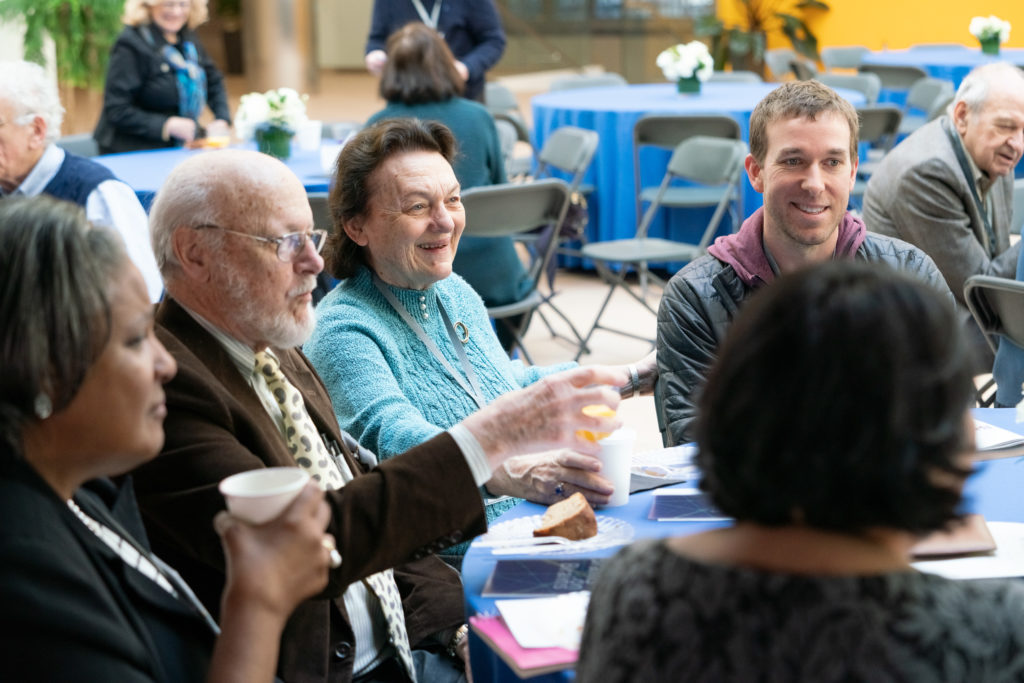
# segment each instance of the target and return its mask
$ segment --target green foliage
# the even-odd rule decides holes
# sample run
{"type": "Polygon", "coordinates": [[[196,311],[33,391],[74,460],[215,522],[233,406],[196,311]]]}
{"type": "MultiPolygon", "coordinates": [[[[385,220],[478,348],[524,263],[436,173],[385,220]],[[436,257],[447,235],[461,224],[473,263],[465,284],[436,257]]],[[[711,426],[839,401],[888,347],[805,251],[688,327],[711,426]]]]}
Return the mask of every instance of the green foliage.
{"type": "MultiPolygon", "coordinates": [[[[736,69],[745,69],[763,72],[767,32],[778,30],[788,37],[797,52],[815,61],[819,59],[817,39],[806,24],[802,16],[781,11],[783,3],[790,4],[792,0],[737,0],[741,5],[742,23],[728,28],[716,15],[703,16],[696,24],[696,34],[711,38],[711,52],[714,58],[716,69],[723,69],[728,62],[736,69]]],[[[792,6],[799,12],[806,10],[829,10],[828,5],[818,0],[801,0],[792,6]]]]}
{"type": "Polygon", "coordinates": [[[103,88],[110,49],[122,27],[120,19],[124,5],[123,0],[0,0],[0,19],[8,21],[21,19],[25,22],[24,55],[26,60],[44,64],[43,44],[47,34],[53,38],[56,51],[58,81],[72,86],[98,90],[103,88]]]}

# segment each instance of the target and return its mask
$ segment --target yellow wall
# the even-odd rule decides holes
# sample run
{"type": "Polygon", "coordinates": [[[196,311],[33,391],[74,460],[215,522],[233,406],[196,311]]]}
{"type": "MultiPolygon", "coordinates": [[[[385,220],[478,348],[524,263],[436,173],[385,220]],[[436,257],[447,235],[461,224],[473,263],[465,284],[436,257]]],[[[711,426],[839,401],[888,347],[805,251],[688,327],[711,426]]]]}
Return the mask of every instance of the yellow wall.
{"type": "MultiPolygon", "coordinates": [[[[972,16],[993,14],[1011,23],[1013,27],[1007,47],[1024,47],[1024,0],[990,0],[967,2],[963,0],[823,0],[831,8],[827,11],[807,10],[804,15],[822,47],[833,45],[863,45],[873,49],[898,49],[921,43],[959,43],[977,47],[977,42],[967,29],[972,16]]],[[[719,14],[729,26],[739,17],[740,0],[719,0],[719,14]]],[[[789,45],[784,35],[769,35],[769,48],[789,45]]],[[[762,4],[777,5],[784,11],[790,11],[796,2],[775,3],[770,0],[753,0],[762,4]]]]}

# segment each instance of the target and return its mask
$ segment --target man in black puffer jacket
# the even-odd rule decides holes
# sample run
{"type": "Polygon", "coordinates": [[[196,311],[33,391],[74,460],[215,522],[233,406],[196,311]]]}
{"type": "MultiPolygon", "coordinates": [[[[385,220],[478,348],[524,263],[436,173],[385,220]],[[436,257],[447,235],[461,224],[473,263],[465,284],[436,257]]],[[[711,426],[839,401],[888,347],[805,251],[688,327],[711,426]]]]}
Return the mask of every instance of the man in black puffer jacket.
{"type": "MultiPolygon", "coordinates": [[[[932,260],[918,248],[897,239],[867,232],[863,222],[846,211],[857,168],[858,118],[854,107],[828,87],[815,81],[799,81],[783,84],[763,99],[751,113],[750,148],[745,165],[752,187],[764,195],[764,205],[745,220],[738,233],[718,238],[703,256],[690,263],[670,280],[662,299],[658,317],[657,353],[660,378],[658,405],[666,446],[692,441],[697,399],[720,343],[740,306],[755,290],[770,283],[778,274],[828,259],[858,259],[918,274],[923,279],[953,297],[932,260]]],[[[766,410],[775,407],[772,396],[765,396],[766,410]]]]}

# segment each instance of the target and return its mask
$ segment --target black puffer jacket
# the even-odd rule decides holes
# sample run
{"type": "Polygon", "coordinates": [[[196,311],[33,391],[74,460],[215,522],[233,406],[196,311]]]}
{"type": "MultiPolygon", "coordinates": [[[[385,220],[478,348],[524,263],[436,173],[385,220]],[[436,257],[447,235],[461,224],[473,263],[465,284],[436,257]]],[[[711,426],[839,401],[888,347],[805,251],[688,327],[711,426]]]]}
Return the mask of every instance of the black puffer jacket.
{"type": "MultiPolygon", "coordinates": [[[[755,289],[743,282],[732,266],[710,255],[704,255],[683,268],[670,280],[660,303],[657,333],[657,355],[659,371],[658,411],[665,444],[672,445],[692,441],[698,394],[719,347],[740,306],[755,289]]],[[[918,274],[925,281],[952,297],[946,284],[931,258],[915,247],[903,241],[869,232],[855,254],[855,259],[883,263],[899,270],[918,274]]]]}

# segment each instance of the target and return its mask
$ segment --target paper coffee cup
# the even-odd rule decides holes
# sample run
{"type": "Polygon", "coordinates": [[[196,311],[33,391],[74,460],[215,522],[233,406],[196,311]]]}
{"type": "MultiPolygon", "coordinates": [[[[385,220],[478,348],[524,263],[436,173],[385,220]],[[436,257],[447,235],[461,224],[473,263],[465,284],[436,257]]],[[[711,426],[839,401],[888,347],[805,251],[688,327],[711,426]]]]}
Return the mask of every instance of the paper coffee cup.
{"type": "Polygon", "coordinates": [[[632,428],[620,428],[598,442],[600,446],[600,452],[598,456],[602,463],[601,475],[610,481],[614,488],[614,492],[605,507],[614,507],[626,505],[629,499],[631,464],[631,458],[637,433],[632,428]]]}
{"type": "Polygon", "coordinates": [[[273,467],[248,471],[229,476],[220,482],[219,489],[226,501],[228,511],[235,517],[252,524],[262,524],[275,518],[294,500],[310,478],[305,471],[297,467],[273,467]]]}

